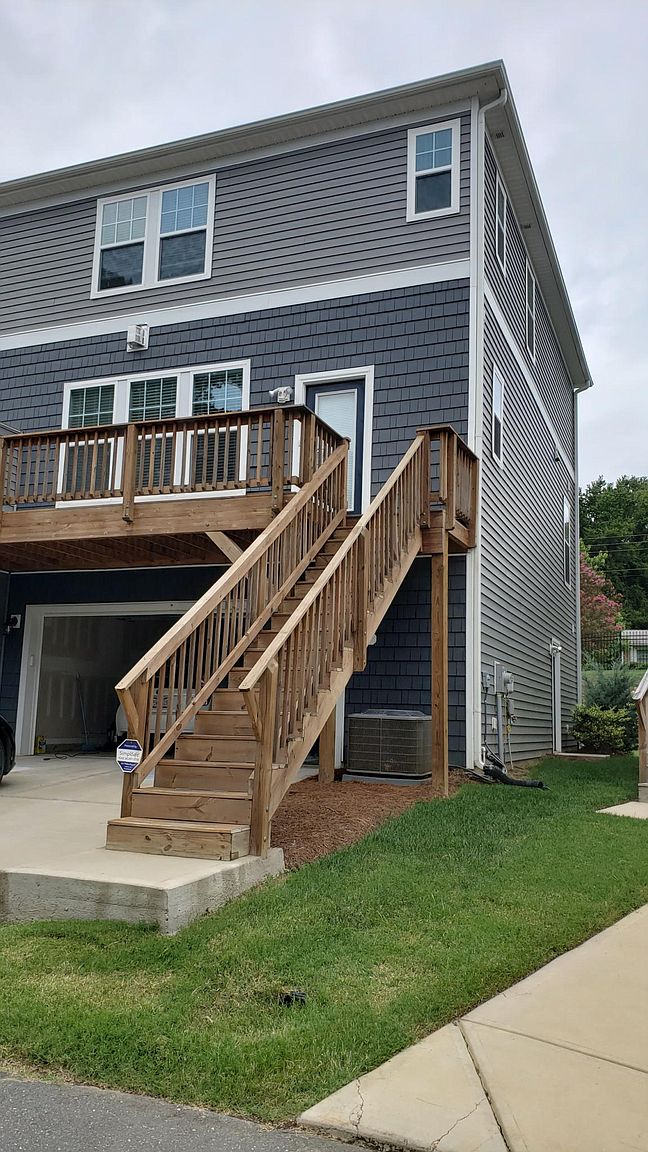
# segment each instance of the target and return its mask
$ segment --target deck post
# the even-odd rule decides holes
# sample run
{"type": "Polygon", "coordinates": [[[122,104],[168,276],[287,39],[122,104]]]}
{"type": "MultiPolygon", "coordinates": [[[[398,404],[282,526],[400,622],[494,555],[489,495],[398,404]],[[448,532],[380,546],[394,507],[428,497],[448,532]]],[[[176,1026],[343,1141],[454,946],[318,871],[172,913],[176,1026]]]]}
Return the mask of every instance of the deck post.
{"type": "Polygon", "coordinates": [[[250,835],[250,854],[262,857],[267,856],[270,843],[270,809],[275,728],[278,686],[278,663],[273,659],[264,674],[260,684],[259,715],[259,725],[263,736],[257,742],[253,788],[250,835]]]}
{"type": "Polygon", "coordinates": [[[318,781],[322,784],[328,784],[334,782],[335,767],[336,723],[336,709],[334,706],[319,735],[319,764],[318,781]]]}
{"type": "Polygon", "coordinates": [[[123,502],[122,518],[127,523],[133,523],[135,485],[135,478],[137,454],[137,441],[138,437],[137,426],[131,423],[127,427],[125,438],[122,484],[123,502]]]}
{"type": "Polygon", "coordinates": [[[271,470],[272,484],[272,510],[275,514],[282,510],[284,499],[285,463],[285,413],[283,408],[277,407],[274,411],[273,421],[271,470]]]}
{"type": "Polygon", "coordinates": [[[443,532],[443,550],[431,558],[431,596],[432,600],[431,627],[431,648],[432,664],[431,677],[432,691],[431,695],[432,721],[432,783],[448,795],[448,563],[447,534],[443,532]]]}
{"type": "Polygon", "coordinates": [[[5,473],[7,469],[7,459],[8,455],[6,447],[6,442],[4,438],[0,436],[0,524],[2,521],[3,511],[3,507],[5,496],[5,473]]]}

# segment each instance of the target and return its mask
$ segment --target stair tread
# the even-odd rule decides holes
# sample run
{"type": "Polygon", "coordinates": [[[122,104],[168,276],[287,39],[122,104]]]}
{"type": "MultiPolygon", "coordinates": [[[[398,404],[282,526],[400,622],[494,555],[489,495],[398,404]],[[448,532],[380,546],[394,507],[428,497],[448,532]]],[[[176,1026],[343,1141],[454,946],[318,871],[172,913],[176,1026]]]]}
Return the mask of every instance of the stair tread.
{"type": "Polygon", "coordinates": [[[229,822],[206,822],[159,819],[133,816],[116,818],[108,821],[108,825],[117,825],[137,827],[161,828],[186,832],[210,832],[219,833],[243,830],[249,830],[249,824],[240,824],[229,822]]]}

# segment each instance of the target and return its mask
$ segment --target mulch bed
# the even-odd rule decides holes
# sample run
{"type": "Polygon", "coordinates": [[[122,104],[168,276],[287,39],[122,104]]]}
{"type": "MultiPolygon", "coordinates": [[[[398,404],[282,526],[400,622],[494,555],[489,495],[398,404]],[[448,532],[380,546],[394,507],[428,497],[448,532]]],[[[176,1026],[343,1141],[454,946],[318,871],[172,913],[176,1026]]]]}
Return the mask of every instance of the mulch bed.
{"type": "MultiPolygon", "coordinates": [[[[284,849],[286,868],[295,869],[355,842],[389,819],[419,802],[437,798],[442,794],[428,782],[415,785],[395,785],[384,782],[375,783],[343,781],[325,785],[309,778],[293,785],[282,802],[272,822],[272,845],[284,849]]],[[[450,771],[449,787],[451,796],[467,780],[461,771],[450,771]]]]}

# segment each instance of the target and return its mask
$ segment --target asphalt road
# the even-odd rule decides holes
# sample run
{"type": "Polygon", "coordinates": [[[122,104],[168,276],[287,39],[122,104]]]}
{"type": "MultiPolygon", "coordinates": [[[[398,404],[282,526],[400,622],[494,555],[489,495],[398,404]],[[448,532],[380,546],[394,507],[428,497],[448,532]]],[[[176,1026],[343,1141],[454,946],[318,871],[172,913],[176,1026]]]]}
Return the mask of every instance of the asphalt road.
{"type": "Polygon", "coordinates": [[[82,1086],[16,1079],[0,1074],[0,1149],[4,1152],[124,1152],[128,1150],[147,1152],[340,1152],[351,1151],[351,1146],[331,1140],[290,1131],[270,1130],[249,1122],[193,1108],[179,1106],[155,1099],[82,1086]]]}

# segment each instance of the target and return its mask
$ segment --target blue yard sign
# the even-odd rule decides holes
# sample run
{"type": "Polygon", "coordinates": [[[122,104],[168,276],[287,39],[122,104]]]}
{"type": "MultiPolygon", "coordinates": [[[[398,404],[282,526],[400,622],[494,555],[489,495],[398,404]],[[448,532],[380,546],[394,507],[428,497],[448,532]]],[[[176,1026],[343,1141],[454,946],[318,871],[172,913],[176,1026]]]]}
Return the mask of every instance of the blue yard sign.
{"type": "Polygon", "coordinates": [[[124,773],[132,773],[139,765],[142,759],[143,751],[142,746],[137,740],[127,739],[122,742],[118,747],[116,751],[116,762],[124,773]]]}

